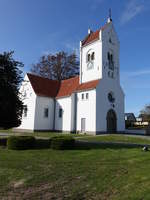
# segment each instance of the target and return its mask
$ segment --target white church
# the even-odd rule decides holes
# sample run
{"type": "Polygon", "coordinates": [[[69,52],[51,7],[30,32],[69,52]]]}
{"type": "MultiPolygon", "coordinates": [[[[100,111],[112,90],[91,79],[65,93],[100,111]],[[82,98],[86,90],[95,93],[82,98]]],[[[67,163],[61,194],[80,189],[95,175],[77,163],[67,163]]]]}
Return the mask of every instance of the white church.
{"type": "Polygon", "coordinates": [[[109,17],[106,24],[95,32],[88,30],[88,34],[84,40],[80,41],[80,71],[79,76],[58,82],[58,81],[45,78],[31,74],[26,74],[21,86],[20,91],[23,97],[24,109],[22,118],[22,122],[18,129],[28,131],[48,131],[73,132],[77,133],[81,132],[95,135],[101,133],[124,132],[125,127],[124,116],[124,94],[120,84],[120,71],[119,54],[120,46],[118,38],[113,25],[111,17],[109,17]]]}

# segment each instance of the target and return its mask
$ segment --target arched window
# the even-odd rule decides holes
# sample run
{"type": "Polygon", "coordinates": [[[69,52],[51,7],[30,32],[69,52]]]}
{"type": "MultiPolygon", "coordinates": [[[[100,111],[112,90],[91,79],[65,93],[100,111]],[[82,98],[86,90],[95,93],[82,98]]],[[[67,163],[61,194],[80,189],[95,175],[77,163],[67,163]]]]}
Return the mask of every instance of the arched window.
{"type": "Polygon", "coordinates": [[[108,61],[109,69],[114,70],[114,64],[113,57],[113,53],[109,53],[108,51],[107,58],[108,56],[108,61]]]}
{"type": "Polygon", "coordinates": [[[90,54],[88,52],[87,59],[88,63],[90,60],[90,54]]]}
{"type": "Polygon", "coordinates": [[[91,49],[89,50],[88,51],[86,55],[86,56],[87,70],[95,68],[94,67],[94,66],[95,52],[91,49]]]}
{"type": "Polygon", "coordinates": [[[113,62],[113,55],[111,53],[110,58],[111,62],[113,62]]]}
{"type": "Polygon", "coordinates": [[[108,93],[108,98],[109,102],[114,103],[115,99],[114,94],[112,91],[108,93]]]}
{"type": "Polygon", "coordinates": [[[109,62],[110,59],[110,53],[108,51],[107,56],[109,62]]]}
{"type": "Polygon", "coordinates": [[[95,58],[95,51],[94,53],[93,49],[92,49],[88,50],[88,51],[86,55],[86,62],[89,62],[94,60],[95,58]]]}
{"type": "Polygon", "coordinates": [[[93,51],[91,55],[91,60],[94,60],[95,58],[95,53],[93,51]]]}

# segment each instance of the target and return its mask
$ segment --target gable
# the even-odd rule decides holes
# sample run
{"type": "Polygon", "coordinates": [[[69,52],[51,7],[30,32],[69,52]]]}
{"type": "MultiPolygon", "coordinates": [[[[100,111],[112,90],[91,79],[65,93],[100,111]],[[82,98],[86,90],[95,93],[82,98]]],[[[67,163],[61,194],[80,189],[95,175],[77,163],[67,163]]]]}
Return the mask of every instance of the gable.
{"type": "Polygon", "coordinates": [[[82,46],[86,45],[99,39],[99,35],[100,31],[101,31],[105,30],[108,25],[109,24],[111,23],[108,23],[106,24],[102,27],[94,32],[92,32],[86,36],[84,40],[82,40],[81,44],[82,42],[82,46]]]}

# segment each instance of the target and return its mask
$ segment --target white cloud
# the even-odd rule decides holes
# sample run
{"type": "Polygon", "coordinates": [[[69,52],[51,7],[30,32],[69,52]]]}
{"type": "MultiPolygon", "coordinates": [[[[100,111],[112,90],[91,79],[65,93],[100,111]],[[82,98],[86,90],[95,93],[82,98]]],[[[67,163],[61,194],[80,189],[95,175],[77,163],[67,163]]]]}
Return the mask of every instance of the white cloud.
{"type": "Polygon", "coordinates": [[[144,1],[140,0],[129,0],[124,11],[123,12],[121,16],[120,22],[122,25],[128,22],[138,15],[139,14],[145,10],[145,8],[144,1]]]}
{"type": "Polygon", "coordinates": [[[141,70],[133,72],[132,72],[128,75],[131,77],[135,77],[145,75],[149,75],[150,74],[150,70],[149,69],[147,70],[141,70]]]}
{"type": "Polygon", "coordinates": [[[141,76],[150,75],[150,69],[146,69],[142,70],[134,71],[123,72],[121,73],[124,79],[129,78],[137,77],[141,76]]]}

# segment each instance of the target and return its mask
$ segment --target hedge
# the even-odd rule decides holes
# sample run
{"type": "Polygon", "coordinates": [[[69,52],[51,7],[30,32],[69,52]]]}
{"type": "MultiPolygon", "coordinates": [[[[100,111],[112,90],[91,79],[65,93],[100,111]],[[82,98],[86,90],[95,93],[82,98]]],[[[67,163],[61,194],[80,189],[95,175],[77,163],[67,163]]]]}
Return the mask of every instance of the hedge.
{"type": "Polygon", "coordinates": [[[51,146],[51,139],[36,139],[35,144],[35,149],[44,149],[52,147],[51,146]]]}
{"type": "Polygon", "coordinates": [[[16,150],[20,150],[33,149],[35,146],[35,138],[32,136],[10,136],[7,141],[7,145],[8,149],[16,150]]]}
{"type": "Polygon", "coordinates": [[[52,137],[51,140],[51,147],[52,149],[61,150],[69,149],[73,149],[75,145],[75,139],[73,137],[69,136],[55,136],[57,137],[52,137]]]}
{"type": "Polygon", "coordinates": [[[7,138],[0,138],[0,146],[7,146],[7,138]]]}

